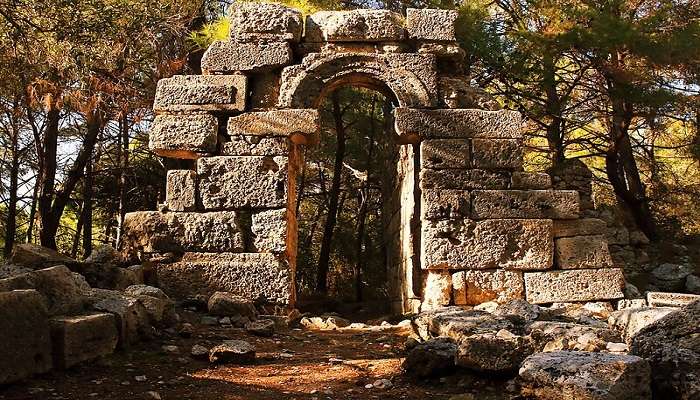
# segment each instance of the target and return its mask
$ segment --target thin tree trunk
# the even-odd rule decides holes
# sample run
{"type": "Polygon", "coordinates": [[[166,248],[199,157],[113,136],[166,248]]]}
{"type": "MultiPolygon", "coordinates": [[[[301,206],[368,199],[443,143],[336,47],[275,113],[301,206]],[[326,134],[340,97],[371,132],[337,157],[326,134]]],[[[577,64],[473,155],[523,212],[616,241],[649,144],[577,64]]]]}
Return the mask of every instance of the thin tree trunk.
{"type": "Polygon", "coordinates": [[[547,140],[553,167],[557,167],[565,160],[565,156],[563,139],[564,121],[562,117],[562,109],[560,96],[557,91],[555,69],[555,61],[553,56],[549,55],[545,55],[543,62],[544,70],[543,83],[546,95],[546,111],[552,120],[547,125],[546,130],[547,140]]]}
{"type": "Polygon", "coordinates": [[[81,235],[84,222],[84,215],[85,217],[84,208],[84,200],[80,207],[78,214],[78,220],[76,226],[76,231],[73,240],[70,256],[75,259],[77,256],[81,240],[81,235]]]}
{"type": "Polygon", "coordinates": [[[55,101],[52,101],[46,117],[47,121],[47,125],[44,134],[43,144],[38,144],[41,148],[40,161],[40,169],[38,183],[39,188],[38,205],[39,237],[41,245],[52,249],[56,249],[56,239],[55,237],[58,227],[52,214],[52,205],[54,193],[57,162],[57,145],[60,116],[60,111],[57,107],[55,101]]]}
{"type": "Polygon", "coordinates": [[[322,294],[326,294],[328,291],[327,279],[328,275],[332,240],[337,218],[339,197],[346,140],[339,97],[337,92],[333,92],[331,97],[332,99],[333,115],[335,123],[335,129],[337,137],[337,146],[335,155],[334,172],[331,187],[328,212],[324,228],[324,232],[320,250],[317,274],[317,291],[322,294]]]}
{"type": "Polygon", "coordinates": [[[93,231],[92,226],[93,228],[93,196],[94,174],[94,166],[95,160],[91,158],[85,167],[83,201],[83,235],[82,239],[83,247],[83,255],[85,259],[92,253],[93,231]]]}
{"type": "Polygon", "coordinates": [[[30,204],[29,222],[26,239],[25,243],[33,243],[35,224],[37,216],[36,215],[39,185],[37,183],[33,190],[31,205],[30,204]]]}
{"type": "Polygon", "coordinates": [[[121,149],[119,152],[119,199],[116,242],[116,248],[120,247],[123,231],[123,225],[126,212],[127,174],[127,170],[129,166],[129,128],[126,113],[120,120],[119,126],[121,126],[119,130],[121,149]]]}
{"type": "MultiPolygon", "coordinates": [[[[10,175],[9,196],[7,208],[7,213],[5,242],[3,251],[5,258],[9,257],[13,249],[16,235],[16,220],[18,196],[17,192],[18,190],[19,166],[19,128],[16,119],[17,114],[15,111],[12,124],[11,150],[12,152],[11,160],[10,175]]],[[[16,101],[14,108],[15,110],[19,107],[16,101]]]]}

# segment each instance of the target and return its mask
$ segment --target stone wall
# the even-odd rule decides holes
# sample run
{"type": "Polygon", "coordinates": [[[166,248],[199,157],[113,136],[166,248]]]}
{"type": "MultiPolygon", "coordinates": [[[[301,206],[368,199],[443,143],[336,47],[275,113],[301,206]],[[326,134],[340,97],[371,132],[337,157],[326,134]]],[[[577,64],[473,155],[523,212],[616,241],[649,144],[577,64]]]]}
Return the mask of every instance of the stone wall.
{"type": "Polygon", "coordinates": [[[299,12],[274,4],[239,3],[230,8],[231,38],[213,43],[202,58],[202,76],[177,76],[159,81],[154,109],[158,113],[150,132],[150,148],[160,156],[195,160],[195,169],[168,171],[167,203],[162,211],[130,213],[125,220],[125,254],[153,261],[159,286],[174,296],[206,295],[218,290],[231,291],[262,302],[293,305],[296,255],[295,177],[303,166],[298,147],[313,145],[317,139],[318,113],[315,108],[327,93],[346,84],[377,90],[395,100],[396,140],[400,147],[392,218],[386,232],[396,237],[396,251],[387,262],[394,300],[404,311],[449,304],[466,305],[524,297],[535,303],[621,298],[623,286],[621,269],[613,268],[605,239],[594,223],[580,219],[581,200],[577,191],[553,189],[549,175],[523,172],[521,121],[519,113],[497,110],[498,104],[459,74],[463,54],[454,37],[456,11],[408,9],[406,17],[386,10],[361,10],[315,13],[303,19],[299,12]]]}

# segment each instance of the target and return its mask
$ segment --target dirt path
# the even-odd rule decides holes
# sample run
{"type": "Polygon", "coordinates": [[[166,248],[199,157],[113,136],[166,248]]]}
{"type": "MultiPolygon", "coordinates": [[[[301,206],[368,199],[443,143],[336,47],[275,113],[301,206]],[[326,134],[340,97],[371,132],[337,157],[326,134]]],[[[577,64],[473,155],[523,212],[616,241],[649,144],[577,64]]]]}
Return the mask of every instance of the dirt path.
{"type": "MultiPolygon", "coordinates": [[[[400,370],[405,337],[394,334],[376,333],[347,333],[294,330],[268,338],[250,336],[240,329],[197,325],[195,334],[190,338],[182,338],[176,335],[167,335],[135,347],[126,352],[118,352],[108,358],[67,371],[57,371],[0,390],[0,400],[41,399],[99,400],[158,399],[151,392],[156,392],[164,400],[309,399],[447,399],[456,393],[465,393],[458,386],[474,386],[475,382],[464,383],[464,377],[455,377],[418,384],[413,379],[402,376],[400,370]],[[244,339],[257,347],[257,361],[255,365],[243,366],[230,365],[212,366],[206,361],[192,359],[189,355],[191,347],[195,344],[211,347],[226,339],[244,339]],[[393,387],[385,390],[364,387],[382,378],[392,380],[393,387]],[[179,352],[169,353],[162,349],[163,345],[178,346],[179,352]]],[[[196,316],[190,315],[188,320],[194,320],[196,316]]]]}

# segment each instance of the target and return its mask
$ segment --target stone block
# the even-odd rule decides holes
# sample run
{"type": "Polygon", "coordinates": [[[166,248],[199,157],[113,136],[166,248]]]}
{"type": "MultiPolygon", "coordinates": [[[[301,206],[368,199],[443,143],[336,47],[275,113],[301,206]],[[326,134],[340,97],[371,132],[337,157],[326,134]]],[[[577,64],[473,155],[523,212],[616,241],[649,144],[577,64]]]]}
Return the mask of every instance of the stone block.
{"type": "Polygon", "coordinates": [[[696,301],[700,300],[700,295],[681,293],[655,292],[647,292],[647,302],[650,307],[684,307],[696,301]]]}
{"type": "Polygon", "coordinates": [[[472,142],[473,147],[472,152],[473,167],[483,169],[518,169],[522,167],[523,159],[523,145],[521,140],[515,139],[473,139],[472,142]]]}
{"type": "Polygon", "coordinates": [[[552,180],[550,175],[546,173],[532,172],[515,171],[512,173],[511,186],[512,189],[533,189],[540,190],[552,188],[552,180]]]}
{"type": "Polygon", "coordinates": [[[437,189],[426,189],[421,191],[421,207],[422,219],[433,220],[456,218],[468,218],[470,215],[470,192],[465,190],[437,189]]]}
{"type": "Polygon", "coordinates": [[[305,42],[370,42],[399,41],[404,39],[403,17],[399,14],[386,10],[357,9],[349,11],[320,11],[306,17],[305,42]]]}
{"type": "Polygon", "coordinates": [[[515,299],[524,299],[524,288],[523,273],[519,271],[495,270],[469,270],[455,273],[452,277],[454,292],[460,295],[459,299],[460,303],[457,302],[458,297],[455,297],[455,304],[460,305],[468,305],[472,306],[491,301],[502,303],[515,299]],[[458,293],[456,288],[463,288],[458,293]]]}
{"type": "Polygon", "coordinates": [[[451,301],[452,287],[452,274],[448,271],[440,271],[432,270],[424,273],[424,279],[422,291],[423,297],[423,302],[421,306],[421,311],[430,310],[449,305],[451,301]]]}
{"type": "Polygon", "coordinates": [[[197,161],[197,170],[199,181],[199,191],[203,207],[208,210],[224,209],[257,208],[272,208],[285,207],[287,203],[287,187],[288,161],[287,157],[233,156],[214,157],[202,158],[197,161]]]}
{"type": "Polygon", "coordinates": [[[158,284],[164,291],[172,297],[179,299],[201,294],[210,295],[217,291],[226,291],[252,300],[280,304],[293,304],[293,276],[290,268],[286,261],[270,253],[185,253],[181,261],[170,264],[161,264],[156,266],[156,272],[158,284]]]}
{"type": "Polygon", "coordinates": [[[119,338],[114,315],[107,313],[98,313],[87,315],[54,317],[50,320],[54,365],[59,368],[69,368],[82,362],[92,360],[113,353],[116,347],[119,338]]]}
{"type": "Polygon", "coordinates": [[[444,109],[436,110],[405,108],[401,107],[394,110],[396,132],[403,136],[416,136],[423,139],[442,138],[481,138],[504,139],[522,139],[523,135],[521,131],[522,120],[520,113],[513,111],[490,111],[470,109],[444,109]]]}
{"type": "Polygon", "coordinates": [[[627,343],[630,343],[631,339],[641,330],[659,320],[677,309],[672,307],[648,307],[644,306],[642,307],[625,309],[617,311],[611,314],[608,319],[608,324],[620,332],[627,343]]]}
{"type": "Polygon", "coordinates": [[[406,28],[409,39],[443,41],[455,41],[455,26],[458,16],[457,10],[419,9],[408,8],[406,11],[407,15],[406,20],[406,28]]]}
{"type": "Polygon", "coordinates": [[[459,139],[434,139],[421,142],[420,149],[421,167],[435,169],[448,169],[452,168],[461,169],[465,169],[470,167],[470,144],[469,140],[459,139]]]}
{"type": "Polygon", "coordinates": [[[564,238],[559,238],[555,240],[555,261],[557,266],[561,269],[602,268],[612,267],[613,263],[604,235],[596,235],[594,236],[580,236],[564,238]]]}
{"type": "Polygon", "coordinates": [[[62,255],[55,250],[46,248],[32,243],[21,243],[15,245],[12,250],[9,260],[10,264],[16,265],[32,269],[40,269],[60,265],[72,266],[78,263],[75,259],[62,255]]]}
{"type": "Polygon", "coordinates": [[[254,42],[250,43],[229,41],[216,41],[211,44],[202,57],[201,64],[202,70],[211,73],[228,73],[238,71],[250,73],[261,72],[266,72],[280,68],[293,62],[292,51],[289,43],[284,41],[274,42],[254,42]]]}
{"type": "Polygon", "coordinates": [[[17,381],[31,376],[35,374],[48,372],[52,367],[50,331],[49,326],[49,316],[41,295],[36,290],[16,290],[5,292],[0,292],[0,320],[2,324],[0,331],[0,361],[0,384],[5,384],[17,381]]]}
{"type": "Polygon", "coordinates": [[[231,136],[231,141],[222,144],[221,155],[230,156],[275,156],[280,155],[285,156],[289,154],[290,140],[285,137],[248,135],[231,136]]]}
{"type": "Polygon", "coordinates": [[[117,329],[119,335],[118,346],[123,349],[145,338],[151,338],[153,332],[148,312],[144,305],[137,297],[128,295],[118,291],[93,288],[90,293],[90,300],[93,309],[105,313],[112,314],[115,318],[117,329]]]}
{"type": "Polygon", "coordinates": [[[550,268],[553,262],[553,243],[551,231],[552,227],[551,220],[511,220],[507,219],[476,221],[465,219],[454,219],[442,221],[424,221],[422,231],[422,267],[428,269],[489,269],[502,268],[520,270],[544,270],[550,268]]]}
{"type": "Polygon", "coordinates": [[[579,196],[577,191],[527,190],[474,190],[472,194],[472,215],[475,219],[498,218],[525,218],[548,219],[568,219],[577,218],[579,214],[579,196]]]}
{"type": "Polygon", "coordinates": [[[253,250],[260,253],[272,253],[281,254],[287,250],[287,208],[281,209],[273,209],[253,213],[252,218],[253,250]]]}
{"type": "Polygon", "coordinates": [[[558,238],[591,235],[596,235],[605,234],[607,231],[607,226],[604,220],[593,218],[580,218],[582,219],[554,220],[554,237],[558,238]]]}
{"type": "Polygon", "coordinates": [[[285,110],[276,110],[245,113],[228,119],[228,134],[232,137],[240,135],[249,136],[290,136],[294,140],[293,136],[312,137],[318,132],[320,122],[318,110],[312,109],[289,109],[285,110]]]}
{"type": "Polygon", "coordinates": [[[506,189],[510,182],[510,178],[509,173],[501,171],[488,171],[472,169],[471,170],[451,169],[436,170],[432,169],[422,169],[420,172],[420,189],[456,189],[460,190],[479,189],[506,189]]]}
{"type": "Polygon", "coordinates": [[[618,299],[623,297],[624,277],[621,269],[615,268],[607,269],[585,269],[562,271],[553,271],[525,273],[525,282],[526,298],[529,303],[537,304],[559,302],[569,302],[618,299]]]}
{"type": "Polygon", "coordinates": [[[298,11],[279,4],[250,2],[236,2],[229,7],[228,12],[231,22],[230,37],[236,41],[283,41],[300,42],[303,28],[302,14],[298,11]]]}
{"type": "Polygon", "coordinates": [[[203,113],[196,114],[170,115],[163,114],[156,116],[149,133],[149,148],[160,156],[187,159],[196,159],[203,153],[211,153],[216,152],[218,128],[218,122],[214,116],[203,113]]]}
{"type": "Polygon", "coordinates": [[[191,211],[196,209],[196,172],[191,170],[170,170],[167,172],[166,193],[166,203],[169,211],[191,211]]]}
{"type": "Polygon", "coordinates": [[[231,75],[177,75],[159,80],[157,86],[153,110],[159,112],[202,111],[244,111],[246,103],[247,77],[241,74],[231,75]]]}
{"type": "Polygon", "coordinates": [[[240,225],[238,213],[230,211],[197,213],[193,212],[171,212],[163,213],[154,211],[126,213],[124,225],[124,242],[127,247],[124,251],[136,253],[140,252],[151,253],[156,252],[215,251],[239,252],[244,250],[244,243],[243,230],[240,225]]]}

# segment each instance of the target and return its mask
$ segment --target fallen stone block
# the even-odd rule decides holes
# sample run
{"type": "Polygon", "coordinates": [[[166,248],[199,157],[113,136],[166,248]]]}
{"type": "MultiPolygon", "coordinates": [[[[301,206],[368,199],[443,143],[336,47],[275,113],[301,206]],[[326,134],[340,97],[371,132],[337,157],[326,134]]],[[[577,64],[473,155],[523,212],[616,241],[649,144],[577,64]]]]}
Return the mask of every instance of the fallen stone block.
{"type": "Polygon", "coordinates": [[[248,72],[267,72],[291,64],[293,60],[291,47],[288,42],[283,41],[277,42],[254,42],[250,43],[229,41],[216,41],[209,46],[204,54],[201,61],[201,69],[210,73],[228,73],[237,71],[248,72]]]}
{"type": "Polygon", "coordinates": [[[641,308],[633,308],[616,311],[609,317],[608,322],[610,326],[620,331],[625,341],[629,343],[634,335],[640,331],[645,327],[650,325],[676,310],[676,308],[664,307],[645,307],[641,308]]]}
{"type": "Polygon", "coordinates": [[[521,394],[540,400],[600,400],[651,399],[650,383],[650,368],[645,360],[637,356],[572,351],[560,352],[537,353],[528,357],[521,366],[519,373],[522,384],[521,394]]]}
{"type": "Polygon", "coordinates": [[[37,374],[47,372],[52,368],[51,341],[49,326],[49,315],[41,295],[35,290],[15,290],[6,292],[0,292],[0,318],[2,325],[0,332],[0,384],[11,383],[37,374]]]}
{"type": "Polygon", "coordinates": [[[566,219],[579,218],[579,196],[577,191],[571,191],[531,190],[527,191],[519,190],[474,190],[472,194],[472,216],[476,219],[515,218],[560,219],[566,219]]]}
{"type": "Polygon", "coordinates": [[[490,332],[464,337],[459,343],[458,351],[455,357],[455,365],[482,372],[505,372],[517,370],[524,359],[535,351],[529,337],[515,335],[507,330],[502,330],[496,333],[490,332]]]}
{"type": "Polygon", "coordinates": [[[287,157],[220,156],[203,158],[197,160],[197,170],[199,181],[199,190],[203,207],[208,210],[248,208],[276,208],[285,207],[287,202],[288,161],[287,157]]]}
{"type": "Polygon", "coordinates": [[[246,341],[238,340],[226,340],[221,344],[212,348],[209,352],[209,360],[211,363],[224,364],[228,363],[235,364],[251,364],[255,362],[255,347],[246,341]]]}
{"type": "Polygon", "coordinates": [[[320,11],[307,16],[306,21],[305,42],[364,42],[399,41],[403,39],[405,35],[402,15],[386,10],[357,9],[349,11],[320,11]]]}
{"type": "Polygon", "coordinates": [[[216,152],[218,129],[218,122],[214,116],[204,113],[195,113],[180,115],[157,115],[151,127],[149,135],[149,149],[161,156],[166,157],[188,159],[197,159],[201,154],[212,153],[216,152]]]}
{"type": "Polygon", "coordinates": [[[450,307],[445,307],[420,313],[414,318],[413,323],[417,333],[425,340],[429,340],[433,337],[449,337],[459,342],[465,337],[481,333],[496,332],[502,329],[511,330],[515,329],[514,323],[505,318],[497,317],[485,311],[473,310],[466,310],[459,307],[454,306],[450,307]]]}
{"type": "Polygon", "coordinates": [[[127,287],[124,291],[125,294],[137,298],[145,308],[150,320],[151,325],[158,327],[167,327],[172,325],[177,321],[178,317],[175,308],[175,304],[161,289],[146,285],[134,285],[127,287]]]}
{"type": "Polygon", "coordinates": [[[412,376],[420,378],[437,377],[452,374],[455,369],[455,356],[457,352],[457,346],[451,338],[436,338],[416,345],[408,354],[402,364],[402,368],[406,374],[412,376]]]}
{"type": "Polygon", "coordinates": [[[52,249],[49,249],[35,244],[27,243],[14,245],[12,252],[8,261],[11,264],[17,265],[31,269],[40,269],[60,265],[71,266],[79,262],[78,261],[63,255],[52,249]]]}
{"type": "Polygon", "coordinates": [[[607,300],[623,298],[624,277],[620,268],[607,268],[605,269],[585,269],[562,271],[552,271],[525,273],[525,288],[527,301],[534,304],[578,301],[607,300]]]}
{"type": "Polygon", "coordinates": [[[166,203],[169,211],[193,211],[196,207],[196,175],[195,171],[187,170],[170,170],[167,172],[166,193],[166,203]]]}
{"type": "Polygon", "coordinates": [[[577,219],[558,220],[554,221],[554,237],[557,238],[581,236],[599,235],[607,233],[607,224],[602,220],[594,218],[581,218],[577,219]]]}
{"type": "Polygon", "coordinates": [[[438,138],[483,138],[506,139],[521,139],[523,136],[520,130],[522,122],[520,113],[513,111],[488,111],[469,109],[433,110],[423,109],[397,108],[394,110],[395,116],[395,127],[398,135],[415,136],[425,139],[438,138]]]}
{"type": "Polygon", "coordinates": [[[282,41],[299,42],[303,29],[303,24],[301,12],[279,4],[247,2],[232,3],[227,12],[231,21],[230,37],[236,41],[246,41],[250,42],[263,41],[282,41]]]}
{"type": "Polygon", "coordinates": [[[56,317],[51,319],[51,335],[53,346],[53,353],[54,365],[59,368],[69,368],[82,362],[92,360],[113,353],[116,347],[119,337],[116,322],[114,315],[106,313],[56,317]]]}
{"type": "Polygon", "coordinates": [[[437,41],[455,41],[455,26],[459,13],[455,10],[421,9],[408,8],[406,11],[406,28],[409,39],[437,41]]]}
{"type": "Polygon", "coordinates": [[[594,236],[580,236],[555,239],[555,261],[557,266],[562,269],[602,268],[612,267],[614,265],[604,235],[596,235],[594,236]]]}
{"type": "Polygon", "coordinates": [[[700,300],[700,295],[696,295],[681,293],[655,292],[647,292],[647,302],[650,307],[684,307],[696,301],[700,300]]]}
{"type": "Polygon", "coordinates": [[[474,168],[487,169],[518,169],[522,167],[523,161],[523,148],[524,146],[521,139],[478,139],[476,138],[472,140],[472,160],[474,168]]]}
{"type": "Polygon", "coordinates": [[[244,111],[246,102],[247,78],[241,74],[232,75],[178,75],[158,80],[153,109],[157,112],[205,111],[244,111]]]}
{"type": "Polygon", "coordinates": [[[257,315],[256,309],[252,301],[243,297],[227,292],[216,292],[208,299],[208,312],[212,315],[224,317],[228,316],[229,317],[236,316],[247,317],[250,319],[255,319],[257,315]]]}
{"type": "Polygon", "coordinates": [[[127,295],[121,292],[102,289],[92,289],[90,293],[90,301],[94,310],[100,311],[114,315],[119,336],[118,344],[120,348],[126,348],[144,338],[150,338],[152,335],[152,328],[148,312],[143,304],[136,297],[127,295]]]}
{"type": "Polygon", "coordinates": [[[459,139],[434,139],[421,141],[420,148],[421,167],[435,169],[465,169],[471,167],[470,150],[470,144],[469,140],[459,139]]]}

